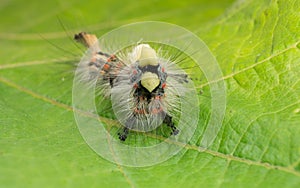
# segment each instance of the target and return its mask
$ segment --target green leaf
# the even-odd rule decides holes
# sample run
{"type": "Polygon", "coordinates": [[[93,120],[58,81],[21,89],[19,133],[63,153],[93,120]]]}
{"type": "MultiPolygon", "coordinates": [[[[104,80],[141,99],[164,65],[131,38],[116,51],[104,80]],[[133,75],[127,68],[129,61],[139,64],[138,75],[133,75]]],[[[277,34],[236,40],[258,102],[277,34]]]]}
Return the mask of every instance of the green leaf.
{"type": "MultiPolygon", "coordinates": [[[[0,7],[2,15],[0,29],[1,47],[0,60],[0,187],[189,187],[300,187],[300,181],[300,54],[299,50],[300,36],[300,0],[253,0],[245,1],[239,0],[234,3],[230,0],[203,1],[155,1],[151,2],[141,1],[102,1],[90,3],[79,1],[2,1],[0,7]],[[196,33],[208,46],[217,59],[224,75],[222,79],[214,82],[224,81],[227,89],[227,107],[223,124],[211,148],[201,148],[197,145],[188,144],[182,153],[161,164],[149,167],[137,168],[120,166],[107,161],[93,152],[83,140],[77,128],[72,111],[72,74],[74,64],[79,61],[85,49],[76,47],[70,37],[75,33],[83,30],[95,33],[99,36],[112,29],[124,24],[147,20],[155,20],[171,22],[182,26],[196,33]]],[[[204,130],[210,115],[209,83],[202,79],[198,86],[202,88],[203,94],[199,95],[201,111],[200,115],[199,128],[204,130]]]]}

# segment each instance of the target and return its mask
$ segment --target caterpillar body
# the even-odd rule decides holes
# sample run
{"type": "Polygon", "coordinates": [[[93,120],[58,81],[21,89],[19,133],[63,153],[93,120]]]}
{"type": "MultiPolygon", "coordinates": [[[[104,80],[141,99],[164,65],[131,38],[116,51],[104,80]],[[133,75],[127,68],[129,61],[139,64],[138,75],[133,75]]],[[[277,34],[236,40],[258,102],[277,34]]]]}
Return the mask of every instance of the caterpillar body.
{"type": "Polygon", "coordinates": [[[123,130],[117,134],[121,141],[125,141],[130,131],[145,132],[153,130],[164,124],[170,127],[171,135],[178,135],[179,129],[175,126],[174,117],[180,109],[180,105],[178,105],[180,98],[186,91],[184,84],[189,82],[187,74],[176,66],[176,64],[166,59],[159,57],[157,52],[148,44],[142,43],[134,47],[130,53],[123,57],[119,57],[116,55],[102,52],[98,44],[97,36],[82,32],[74,36],[75,40],[90,48],[91,54],[87,59],[82,68],[82,78],[90,80],[97,79],[103,95],[110,96],[114,113],[118,120],[123,126],[123,130]]]}

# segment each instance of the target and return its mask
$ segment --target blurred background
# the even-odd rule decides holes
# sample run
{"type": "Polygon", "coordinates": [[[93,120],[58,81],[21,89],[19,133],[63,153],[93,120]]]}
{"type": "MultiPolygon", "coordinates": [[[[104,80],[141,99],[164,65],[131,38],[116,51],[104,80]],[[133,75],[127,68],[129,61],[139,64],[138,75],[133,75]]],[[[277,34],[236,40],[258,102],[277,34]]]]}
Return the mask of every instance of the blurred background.
{"type": "Polygon", "coordinates": [[[2,0],[0,4],[0,8],[2,16],[0,26],[1,51],[2,63],[13,63],[36,60],[41,60],[45,58],[58,58],[62,56],[66,56],[71,54],[63,54],[62,50],[56,51],[49,44],[50,42],[68,51],[73,51],[77,50],[69,39],[76,33],[82,31],[96,33],[98,36],[122,25],[142,21],[163,21],[179,25],[199,34],[203,31],[222,14],[232,4],[233,0],[199,0],[177,1],[161,1],[157,0],[149,1],[136,1],[132,0],[118,1],[107,0],[95,1],[84,1],[80,0],[64,1],[37,1],[31,0],[27,1],[9,0],[2,0]],[[53,54],[48,52],[54,51],[53,54]]]}

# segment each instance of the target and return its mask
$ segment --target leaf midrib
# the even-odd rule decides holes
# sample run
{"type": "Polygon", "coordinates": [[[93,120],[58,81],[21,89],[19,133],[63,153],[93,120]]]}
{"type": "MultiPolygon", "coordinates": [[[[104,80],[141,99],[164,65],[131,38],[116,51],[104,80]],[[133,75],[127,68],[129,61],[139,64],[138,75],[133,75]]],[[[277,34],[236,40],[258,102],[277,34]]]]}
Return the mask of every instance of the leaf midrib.
{"type": "MultiPolygon", "coordinates": [[[[204,148],[198,147],[200,146],[186,144],[178,142],[170,141],[169,143],[178,145],[182,146],[186,149],[194,150],[199,152],[203,152],[210,155],[231,161],[234,161],[239,162],[250,165],[260,166],[269,169],[275,169],[286,172],[290,174],[292,174],[298,177],[300,177],[300,172],[294,170],[293,166],[287,166],[289,167],[275,165],[268,163],[263,163],[258,161],[254,161],[249,159],[242,158],[231,155],[226,154],[204,148]]],[[[42,100],[60,108],[66,109],[66,110],[71,111],[78,110],[73,108],[73,107],[50,98],[44,96],[38,93],[31,91],[31,90],[21,86],[5,78],[1,77],[0,78],[0,82],[1,82],[11,87],[29,95],[37,99],[42,100]]],[[[147,136],[156,138],[164,140],[165,139],[155,136],[156,135],[147,134],[147,136]]],[[[99,119],[95,116],[90,116],[89,114],[89,117],[95,118],[99,119]]],[[[122,169],[123,170],[122,166],[118,165],[118,168],[122,169]]],[[[104,120],[108,118],[98,117],[104,120]]],[[[86,113],[82,112],[85,114],[82,115],[86,115],[91,113],[86,113]]],[[[130,179],[126,176],[126,181],[130,179]]],[[[120,172],[125,175],[124,171],[120,172]]],[[[112,120],[108,120],[113,122],[115,122],[112,120]]],[[[134,184],[130,183],[128,184],[132,185],[134,184]]],[[[296,102],[299,103],[300,101],[296,102]]]]}

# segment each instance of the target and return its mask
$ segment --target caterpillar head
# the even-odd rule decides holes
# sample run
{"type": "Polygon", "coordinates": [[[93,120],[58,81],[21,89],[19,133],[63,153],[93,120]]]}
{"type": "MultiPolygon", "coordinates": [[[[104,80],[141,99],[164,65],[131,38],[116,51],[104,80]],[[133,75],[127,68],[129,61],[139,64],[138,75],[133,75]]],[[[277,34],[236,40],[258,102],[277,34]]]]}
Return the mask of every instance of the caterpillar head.
{"type": "Polygon", "coordinates": [[[141,85],[145,88],[150,92],[152,92],[160,83],[160,81],[157,74],[149,72],[146,72],[142,75],[141,80],[141,85]]]}

